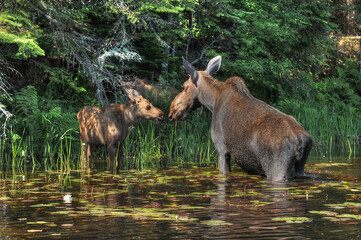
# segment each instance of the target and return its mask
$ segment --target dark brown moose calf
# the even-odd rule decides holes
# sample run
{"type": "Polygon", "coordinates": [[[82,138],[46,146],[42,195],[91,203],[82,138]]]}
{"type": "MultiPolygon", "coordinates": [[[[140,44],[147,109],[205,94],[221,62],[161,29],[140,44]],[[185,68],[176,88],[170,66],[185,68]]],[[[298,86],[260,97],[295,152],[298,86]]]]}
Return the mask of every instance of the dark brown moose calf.
{"type": "Polygon", "coordinates": [[[111,163],[117,157],[116,168],[119,164],[118,157],[122,157],[123,144],[128,134],[128,128],[132,125],[143,119],[148,120],[159,120],[163,118],[163,112],[157,108],[156,108],[146,99],[141,96],[133,93],[137,91],[127,90],[130,101],[124,104],[111,104],[106,106],[102,109],[94,106],[85,106],[82,110],[78,112],[77,116],[80,128],[80,139],[82,143],[82,158],[85,158],[84,165],[86,166],[89,158],[90,158],[95,146],[104,144],[107,146],[108,156],[108,170],[111,166],[111,163]]]}
{"type": "Polygon", "coordinates": [[[219,70],[221,63],[221,57],[217,56],[210,61],[205,71],[196,71],[190,63],[183,59],[186,71],[190,77],[184,84],[184,89],[173,101],[170,108],[169,119],[184,119],[187,114],[202,104],[213,113],[211,131],[211,136],[218,154],[218,160],[220,172],[230,172],[230,158],[232,157],[240,167],[250,174],[266,175],[268,180],[275,181],[283,181],[293,177],[304,175],[304,166],[311,148],[312,142],[310,135],[301,127],[293,117],[285,114],[251,95],[242,78],[238,77],[231,77],[223,83],[210,76],[219,70]]]}
{"type": "Polygon", "coordinates": [[[151,100],[156,100],[160,99],[164,101],[165,102],[169,102],[174,99],[174,98],[179,92],[176,88],[169,86],[165,86],[154,84],[149,84],[146,80],[137,78],[132,82],[126,82],[122,83],[122,86],[128,88],[133,89],[137,91],[143,96],[151,100]]]}

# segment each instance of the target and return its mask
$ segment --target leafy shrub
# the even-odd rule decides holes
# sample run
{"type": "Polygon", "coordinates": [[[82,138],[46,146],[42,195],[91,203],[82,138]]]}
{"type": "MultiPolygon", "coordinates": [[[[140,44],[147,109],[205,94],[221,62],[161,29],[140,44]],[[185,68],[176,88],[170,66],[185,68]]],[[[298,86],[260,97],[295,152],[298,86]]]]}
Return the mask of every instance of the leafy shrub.
{"type": "Polygon", "coordinates": [[[5,54],[12,58],[25,59],[32,57],[40,56],[44,56],[45,54],[44,50],[41,48],[36,40],[36,30],[30,19],[28,14],[22,11],[17,13],[13,13],[8,11],[2,11],[0,14],[0,22],[4,27],[0,27],[0,43],[5,43],[11,45],[13,44],[19,46],[15,54],[12,52],[12,48],[4,48],[5,54]]]}

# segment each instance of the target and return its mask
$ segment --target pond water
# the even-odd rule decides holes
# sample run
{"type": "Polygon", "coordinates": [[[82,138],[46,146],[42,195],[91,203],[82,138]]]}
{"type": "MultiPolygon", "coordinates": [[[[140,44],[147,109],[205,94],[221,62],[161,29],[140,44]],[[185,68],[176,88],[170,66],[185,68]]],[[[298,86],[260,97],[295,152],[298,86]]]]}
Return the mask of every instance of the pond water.
{"type": "Polygon", "coordinates": [[[347,239],[361,238],[361,158],[348,159],[343,158],[333,159],[312,157],[306,167],[307,177],[284,183],[273,184],[266,181],[264,177],[245,174],[239,167],[233,167],[234,171],[226,177],[220,176],[216,168],[171,168],[164,170],[136,171],[124,171],[118,174],[93,171],[89,173],[74,171],[65,173],[57,172],[16,173],[0,172],[0,239],[50,239],[63,238],[151,239],[243,239],[347,239]]]}

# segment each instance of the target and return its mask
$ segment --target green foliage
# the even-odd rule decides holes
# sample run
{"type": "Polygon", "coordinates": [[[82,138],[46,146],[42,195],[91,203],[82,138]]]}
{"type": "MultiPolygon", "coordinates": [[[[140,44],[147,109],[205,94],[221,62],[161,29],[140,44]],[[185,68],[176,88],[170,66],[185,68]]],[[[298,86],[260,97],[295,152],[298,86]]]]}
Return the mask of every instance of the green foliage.
{"type": "Polygon", "coordinates": [[[5,50],[5,54],[10,57],[20,59],[27,59],[31,57],[44,56],[45,54],[44,50],[40,47],[37,41],[37,31],[31,22],[29,18],[28,14],[22,11],[17,13],[13,13],[8,11],[4,11],[0,13],[0,43],[14,45],[18,46],[17,51],[14,56],[13,49],[2,48],[5,50]]]}
{"type": "Polygon", "coordinates": [[[46,74],[47,74],[49,82],[44,82],[42,87],[46,89],[43,93],[43,96],[48,99],[54,102],[50,104],[56,104],[61,107],[65,107],[69,110],[76,111],[83,107],[84,101],[90,100],[86,97],[93,97],[88,95],[88,91],[82,86],[87,86],[87,82],[84,81],[83,76],[79,75],[77,78],[73,79],[73,75],[66,69],[59,67],[50,67],[44,64],[38,64],[40,70],[46,74]],[[54,93],[59,93],[55,96],[54,93]]]}
{"type": "Polygon", "coordinates": [[[74,140],[78,141],[78,131],[79,127],[76,118],[76,113],[69,112],[65,112],[58,106],[50,106],[47,104],[43,104],[48,100],[40,98],[36,90],[33,86],[27,86],[18,92],[15,97],[15,107],[18,118],[12,130],[18,132],[19,136],[22,131],[25,138],[29,138],[32,145],[32,150],[38,157],[47,159],[52,162],[57,156],[62,145],[62,141],[65,140],[69,141],[74,140]]]}
{"type": "MultiPolygon", "coordinates": [[[[204,31],[202,35],[222,36],[219,43],[220,49],[216,51],[223,53],[224,58],[222,70],[226,76],[239,75],[245,79],[252,93],[268,102],[276,102],[282,97],[291,97],[296,92],[294,86],[299,86],[298,76],[307,73],[318,74],[321,70],[322,64],[326,59],[325,51],[331,42],[328,36],[328,31],[332,30],[333,25],[328,22],[329,12],[328,1],[305,1],[295,4],[287,0],[281,1],[245,1],[241,3],[234,1],[228,1],[214,2],[211,11],[201,11],[201,19],[209,19],[200,23],[199,27],[204,31]],[[218,13],[216,18],[209,18],[214,11],[218,13]]],[[[213,56],[214,52],[210,50],[209,55],[213,56]]]]}
{"type": "Polygon", "coordinates": [[[187,121],[181,122],[173,122],[163,121],[157,124],[153,121],[141,122],[132,128],[125,143],[125,152],[126,158],[130,159],[125,167],[128,168],[134,167],[138,169],[156,168],[168,166],[185,166],[189,165],[208,166],[217,165],[217,156],[210,134],[210,128],[211,112],[205,112],[202,114],[195,113],[189,116],[187,121]]]}
{"type": "Polygon", "coordinates": [[[296,119],[311,135],[313,137],[314,147],[316,150],[321,146],[327,147],[330,145],[342,146],[344,148],[348,148],[349,143],[356,147],[358,139],[358,133],[361,131],[360,124],[361,119],[358,113],[359,110],[349,106],[342,108],[338,108],[334,105],[333,107],[325,103],[315,107],[314,102],[297,100],[289,100],[285,99],[278,104],[278,108],[284,112],[293,115],[296,119]]]}
{"type": "MultiPolygon", "coordinates": [[[[329,77],[322,80],[316,83],[316,87],[318,91],[318,97],[320,101],[334,106],[338,109],[342,111],[346,111],[349,109],[360,109],[361,105],[361,96],[357,95],[347,82],[346,82],[344,78],[334,76],[336,77],[329,77]]],[[[338,69],[341,71],[343,69],[338,69]]]]}

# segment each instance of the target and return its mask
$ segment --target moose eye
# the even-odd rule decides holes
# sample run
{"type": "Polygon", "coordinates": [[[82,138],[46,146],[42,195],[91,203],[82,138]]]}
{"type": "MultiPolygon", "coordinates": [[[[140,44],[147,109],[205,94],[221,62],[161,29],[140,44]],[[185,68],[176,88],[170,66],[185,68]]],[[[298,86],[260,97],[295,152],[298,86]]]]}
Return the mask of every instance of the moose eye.
{"type": "Polygon", "coordinates": [[[150,110],[151,108],[150,104],[149,106],[148,104],[146,107],[146,110],[150,110]]]}

